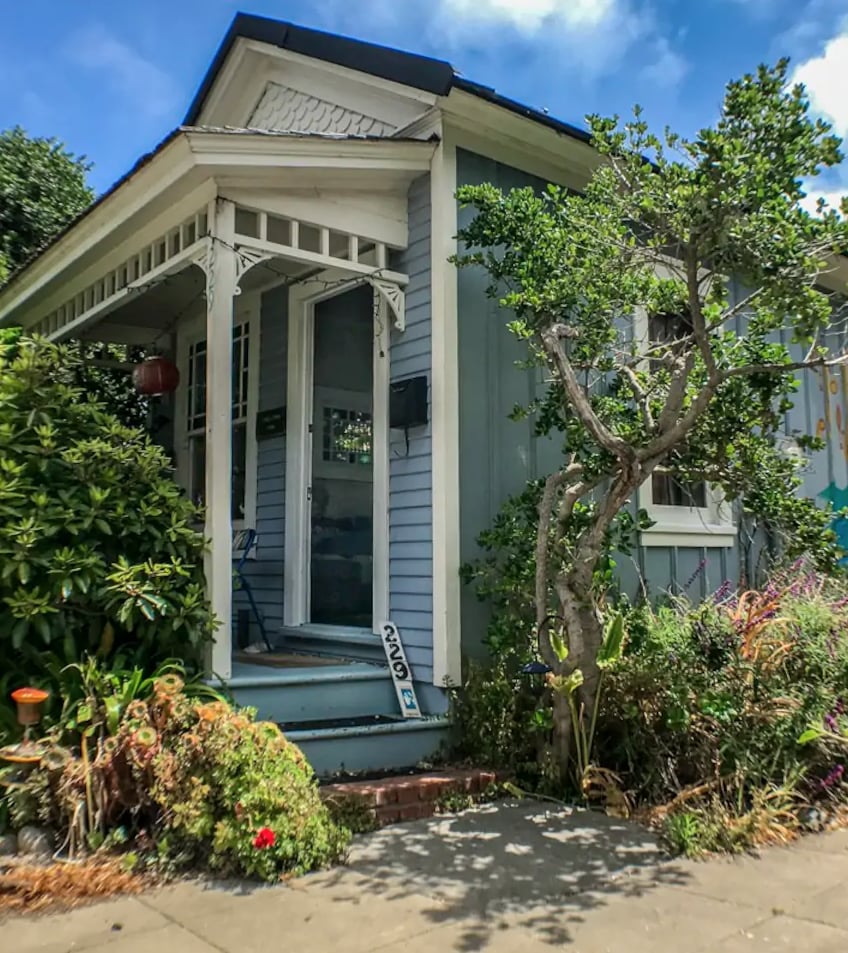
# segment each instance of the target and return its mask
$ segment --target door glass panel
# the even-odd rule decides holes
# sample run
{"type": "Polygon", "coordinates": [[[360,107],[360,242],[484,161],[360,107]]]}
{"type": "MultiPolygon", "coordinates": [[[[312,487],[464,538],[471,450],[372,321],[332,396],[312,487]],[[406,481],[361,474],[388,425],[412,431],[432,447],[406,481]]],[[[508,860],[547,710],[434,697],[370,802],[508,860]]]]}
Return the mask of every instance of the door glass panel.
{"type": "Polygon", "coordinates": [[[315,306],[314,341],[310,596],[310,620],[315,624],[372,628],[373,584],[373,459],[372,455],[373,369],[372,291],[366,286],[324,301],[315,306]]]}

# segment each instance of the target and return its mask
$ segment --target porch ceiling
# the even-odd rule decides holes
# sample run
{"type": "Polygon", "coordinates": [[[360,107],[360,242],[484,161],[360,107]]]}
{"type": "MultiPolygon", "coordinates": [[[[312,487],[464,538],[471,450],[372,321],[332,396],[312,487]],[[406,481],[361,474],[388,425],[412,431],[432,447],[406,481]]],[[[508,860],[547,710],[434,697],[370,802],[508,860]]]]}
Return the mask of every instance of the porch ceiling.
{"type": "MultiPolygon", "coordinates": [[[[176,131],[0,290],[0,325],[21,324],[54,336],[61,329],[83,331],[79,318],[93,310],[121,311],[139,318],[142,307],[129,299],[134,290],[186,267],[205,237],[206,208],[217,195],[246,187],[284,203],[287,195],[302,221],[322,227],[332,227],[325,214],[312,222],[302,214],[311,200],[317,207],[324,192],[343,215],[339,194],[350,195],[354,210],[370,197],[372,208],[358,216],[358,238],[401,248],[398,213],[411,181],[428,170],[436,144],[417,140],[352,138],[333,136],[279,134],[253,130],[182,128],[176,131]],[[176,241],[177,254],[159,254],[156,243],[176,241]],[[73,311],[69,321],[62,310],[71,302],[73,311]]],[[[349,208],[341,232],[352,218],[349,208]]],[[[302,261],[291,266],[295,271],[304,266],[302,261]]]]}

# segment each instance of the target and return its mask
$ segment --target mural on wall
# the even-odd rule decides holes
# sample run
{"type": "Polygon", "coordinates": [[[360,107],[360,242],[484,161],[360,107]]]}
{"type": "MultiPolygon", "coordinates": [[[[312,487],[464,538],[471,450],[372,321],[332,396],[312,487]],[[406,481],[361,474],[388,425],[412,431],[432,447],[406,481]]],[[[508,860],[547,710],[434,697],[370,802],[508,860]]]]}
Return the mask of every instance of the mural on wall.
{"type": "MultiPolygon", "coordinates": [[[[840,366],[836,371],[826,367],[816,373],[822,414],[816,422],[815,435],[825,441],[825,449],[819,459],[826,462],[826,476],[828,484],[816,494],[830,503],[836,512],[848,506],[848,366],[840,366]]],[[[840,562],[848,567],[848,518],[840,516],[833,520],[832,527],[837,536],[838,544],[847,553],[840,562]]],[[[817,476],[821,479],[825,474],[816,466],[817,476]]]]}

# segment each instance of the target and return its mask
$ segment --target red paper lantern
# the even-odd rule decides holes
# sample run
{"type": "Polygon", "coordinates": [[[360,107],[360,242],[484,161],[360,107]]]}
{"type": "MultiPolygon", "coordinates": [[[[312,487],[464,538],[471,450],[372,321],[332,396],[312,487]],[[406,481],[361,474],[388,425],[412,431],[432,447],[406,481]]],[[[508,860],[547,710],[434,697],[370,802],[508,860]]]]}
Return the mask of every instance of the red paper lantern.
{"type": "Polygon", "coordinates": [[[164,356],[153,356],[147,358],[140,364],[135,367],[132,374],[133,383],[138,393],[149,396],[159,396],[172,393],[178,387],[180,379],[179,371],[175,364],[164,356]]]}

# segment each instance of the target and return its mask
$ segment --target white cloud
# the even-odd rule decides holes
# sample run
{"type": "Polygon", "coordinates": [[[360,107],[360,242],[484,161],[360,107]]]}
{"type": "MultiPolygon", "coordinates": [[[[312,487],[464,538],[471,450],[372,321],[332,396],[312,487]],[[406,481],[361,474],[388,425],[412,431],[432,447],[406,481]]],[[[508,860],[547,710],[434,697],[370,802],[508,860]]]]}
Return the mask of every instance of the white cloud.
{"type": "Polygon", "coordinates": [[[547,73],[552,83],[565,72],[585,83],[620,70],[629,59],[636,71],[657,44],[664,44],[660,52],[667,53],[665,63],[678,77],[686,67],[682,59],[674,54],[664,35],[663,24],[654,11],[651,0],[432,0],[433,11],[430,18],[431,37],[435,47],[445,50],[448,57],[459,59],[471,44],[477,51],[483,43],[495,49],[506,47],[512,37],[532,43],[532,57],[539,68],[544,63],[550,63],[547,73]]]}
{"type": "MultiPolygon", "coordinates": [[[[813,56],[797,66],[792,76],[792,83],[803,83],[806,88],[812,111],[832,124],[836,133],[843,137],[848,137],[848,60],[848,22],[844,22],[841,32],[827,41],[821,53],[813,56]]],[[[810,211],[814,213],[818,197],[823,196],[831,207],[840,208],[842,197],[848,194],[848,170],[844,160],[840,167],[828,174],[826,188],[817,187],[816,179],[805,183],[808,194],[801,204],[810,211]]]]}
{"type": "Polygon", "coordinates": [[[830,39],[825,46],[823,53],[802,63],[797,67],[793,76],[793,82],[799,82],[805,85],[813,110],[833,123],[836,132],[842,136],[848,136],[848,47],[848,28],[843,33],[830,39]]]}
{"type": "Polygon", "coordinates": [[[842,189],[827,190],[817,189],[814,180],[805,183],[808,194],[800,203],[803,208],[812,213],[817,212],[817,204],[819,197],[823,197],[829,207],[838,211],[840,210],[843,197],[848,197],[848,181],[842,189]]]}
{"type": "Polygon", "coordinates": [[[641,71],[641,77],[652,85],[669,89],[673,89],[679,86],[689,69],[689,65],[683,57],[674,50],[668,38],[659,35],[653,43],[654,56],[653,61],[641,71]]]}
{"type": "Polygon", "coordinates": [[[526,33],[535,33],[550,23],[559,23],[570,29],[594,29],[612,17],[616,12],[619,5],[618,0],[441,0],[442,13],[450,17],[457,17],[467,21],[486,22],[505,22],[526,33]]]}
{"type": "Polygon", "coordinates": [[[84,68],[105,74],[111,81],[116,89],[135,107],[151,118],[158,118],[170,112],[180,100],[180,94],[172,80],[166,72],[110,32],[103,25],[95,25],[75,32],[70,39],[67,49],[69,58],[84,68]]]}

